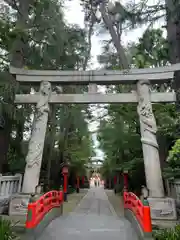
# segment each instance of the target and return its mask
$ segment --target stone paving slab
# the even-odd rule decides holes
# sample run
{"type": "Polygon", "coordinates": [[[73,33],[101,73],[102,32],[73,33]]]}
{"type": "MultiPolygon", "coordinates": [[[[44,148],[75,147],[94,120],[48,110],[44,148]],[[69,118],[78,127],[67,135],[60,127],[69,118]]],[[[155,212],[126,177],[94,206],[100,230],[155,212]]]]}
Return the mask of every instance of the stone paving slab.
{"type": "Polygon", "coordinates": [[[63,215],[66,215],[73,211],[76,207],[77,205],[86,194],[87,194],[88,190],[89,189],[82,189],[81,188],[80,193],[73,193],[68,195],[68,201],[66,202],[64,202],[63,207],[63,215]]]}
{"type": "Polygon", "coordinates": [[[42,235],[39,239],[40,240],[91,240],[95,238],[97,240],[107,240],[111,239],[116,240],[138,240],[135,232],[132,228],[130,222],[123,217],[119,218],[116,214],[113,208],[108,200],[108,198],[103,188],[99,187],[95,188],[95,187],[90,189],[86,195],[81,201],[73,212],[67,216],[61,217],[56,219],[51,222],[42,235]]]}
{"type": "Polygon", "coordinates": [[[117,215],[121,218],[123,215],[124,217],[124,208],[123,197],[121,195],[117,194],[115,194],[113,190],[105,189],[105,193],[107,194],[108,198],[108,199],[110,203],[113,207],[117,215]]]}

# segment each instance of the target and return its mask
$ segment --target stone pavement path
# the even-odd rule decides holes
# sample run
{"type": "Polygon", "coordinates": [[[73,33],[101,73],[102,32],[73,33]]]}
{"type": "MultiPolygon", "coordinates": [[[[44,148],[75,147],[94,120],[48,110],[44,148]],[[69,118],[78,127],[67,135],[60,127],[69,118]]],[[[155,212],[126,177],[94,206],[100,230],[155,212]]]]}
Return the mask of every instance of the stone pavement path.
{"type": "Polygon", "coordinates": [[[130,222],[123,217],[119,219],[113,208],[108,200],[108,198],[103,188],[99,187],[95,188],[95,187],[90,189],[85,197],[81,201],[74,211],[67,216],[58,218],[52,221],[48,227],[45,230],[39,240],[93,240],[91,239],[100,240],[111,240],[109,239],[118,240],[138,240],[135,232],[132,228],[130,222]]]}

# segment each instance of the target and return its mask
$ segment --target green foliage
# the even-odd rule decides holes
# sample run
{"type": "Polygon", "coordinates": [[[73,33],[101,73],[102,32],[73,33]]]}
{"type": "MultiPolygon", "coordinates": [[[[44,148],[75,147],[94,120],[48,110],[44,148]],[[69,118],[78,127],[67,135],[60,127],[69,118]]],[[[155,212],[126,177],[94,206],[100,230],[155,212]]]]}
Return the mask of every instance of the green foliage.
{"type": "MultiPolygon", "coordinates": [[[[9,64],[9,56],[18,50],[18,52],[22,50],[23,59],[25,68],[30,69],[41,69],[64,70],[68,69],[75,70],[82,68],[88,51],[88,44],[86,38],[86,30],[74,25],[67,24],[64,17],[64,12],[63,1],[55,0],[39,0],[33,2],[29,7],[26,25],[21,24],[21,16],[18,11],[14,11],[7,5],[1,4],[5,7],[6,11],[1,12],[0,19],[0,46],[1,50],[0,59],[1,66],[0,71],[0,115],[3,115],[9,124],[7,136],[0,133],[1,142],[5,139],[9,139],[9,145],[7,154],[9,169],[12,173],[24,171],[25,163],[25,158],[28,149],[27,146],[32,124],[32,115],[36,109],[32,105],[14,106],[14,101],[15,93],[28,94],[32,87],[34,91],[39,91],[38,85],[24,86],[17,84],[7,71],[9,64]],[[16,39],[20,39],[23,41],[16,46],[16,39]]],[[[67,162],[70,164],[70,172],[84,174],[86,170],[84,166],[93,153],[92,146],[91,136],[88,129],[87,117],[90,116],[87,105],[75,106],[77,105],[67,105],[61,106],[57,105],[55,109],[55,118],[51,119],[51,114],[44,148],[42,172],[43,178],[50,166],[52,179],[56,183],[56,177],[59,178],[60,163],[67,162]],[[53,163],[48,165],[49,158],[53,163]]],[[[67,93],[73,92],[83,92],[84,87],[70,86],[64,87],[63,91],[67,93]]]]}
{"type": "Polygon", "coordinates": [[[147,30],[139,40],[139,41],[138,45],[132,46],[131,50],[133,54],[132,57],[133,63],[135,63],[137,67],[141,68],[150,67],[154,67],[163,66],[167,64],[169,60],[168,45],[167,41],[163,36],[163,31],[160,29],[150,29],[152,30],[147,30]]]}
{"type": "MultiPolygon", "coordinates": [[[[144,167],[142,151],[142,146],[140,138],[140,131],[139,118],[137,114],[137,106],[133,104],[120,105],[110,104],[105,107],[106,112],[105,117],[101,119],[100,126],[98,134],[98,138],[100,142],[100,146],[103,150],[105,154],[105,160],[101,171],[106,178],[113,177],[114,173],[117,171],[129,170],[130,180],[130,188],[134,191],[140,192],[140,186],[145,184],[144,167]]],[[[129,45],[126,51],[131,63],[132,67],[142,68],[149,67],[155,67],[167,65],[169,62],[169,57],[167,41],[163,36],[163,33],[161,29],[148,29],[139,40],[137,44],[133,43],[129,45]]],[[[167,149],[172,142],[172,140],[176,138],[176,131],[178,124],[178,120],[179,115],[176,111],[175,104],[153,104],[153,110],[157,121],[158,131],[157,135],[158,137],[160,147],[167,155],[167,149]],[[170,144],[168,145],[163,144],[163,142],[170,144]]],[[[102,64],[109,69],[119,69],[119,64],[117,58],[112,49],[110,44],[106,42],[102,56],[100,56],[102,64]]],[[[115,93],[130,92],[132,88],[130,86],[113,86],[107,87],[107,92],[115,93]]],[[[171,88],[171,85],[164,84],[160,85],[157,84],[152,86],[152,91],[157,92],[161,92],[171,88]]]]}
{"type": "Polygon", "coordinates": [[[178,225],[174,228],[168,229],[163,229],[154,231],[153,237],[157,240],[179,240],[180,238],[180,225],[178,225]]]}
{"type": "Polygon", "coordinates": [[[175,165],[179,163],[180,165],[180,139],[177,139],[175,143],[171,150],[169,151],[169,155],[167,160],[171,165],[175,165]]]}
{"type": "Polygon", "coordinates": [[[21,158],[15,150],[14,153],[12,148],[9,148],[8,155],[9,168],[10,172],[14,173],[12,174],[19,173],[24,173],[25,165],[25,163],[24,156],[21,156],[21,158]],[[17,158],[18,156],[18,160],[17,158]]]}
{"type": "MultiPolygon", "coordinates": [[[[23,53],[24,65],[29,69],[57,69],[61,70],[72,69],[77,70],[82,69],[83,65],[88,54],[88,48],[91,44],[87,42],[87,29],[82,29],[75,25],[68,25],[64,18],[64,14],[63,1],[55,0],[39,0],[33,2],[29,8],[26,25],[20,23],[16,24],[18,11],[13,11],[7,6],[5,12],[0,15],[0,46],[1,50],[0,61],[1,65],[0,70],[0,115],[3,115],[8,123],[9,133],[5,133],[9,136],[3,135],[3,139],[8,138],[10,145],[8,155],[10,170],[15,171],[22,171],[25,164],[25,157],[27,153],[27,138],[24,137],[24,133],[29,133],[32,126],[31,121],[31,116],[34,111],[34,106],[14,106],[13,102],[14,100],[15,92],[26,94],[30,92],[31,87],[38,92],[37,86],[20,86],[16,84],[6,72],[9,65],[9,56],[13,53],[12,49],[16,41],[17,37],[23,40],[23,48],[18,46],[23,53]]],[[[113,176],[116,171],[129,170],[132,180],[131,186],[134,190],[138,186],[144,183],[144,169],[141,145],[139,121],[135,104],[121,105],[110,104],[105,107],[106,116],[101,119],[98,134],[98,139],[100,142],[100,147],[106,156],[101,171],[103,175],[109,178],[113,176]]],[[[52,160],[51,169],[51,175],[55,183],[55,176],[59,177],[60,164],[63,162],[68,162],[70,166],[70,173],[85,174],[85,165],[93,154],[92,140],[88,128],[87,119],[91,119],[93,113],[87,105],[76,106],[72,104],[64,106],[57,106],[55,110],[55,119],[50,117],[44,150],[43,163],[43,174],[47,173],[49,159],[52,160]]],[[[161,66],[165,65],[169,63],[169,55],[167,43],[160,29],[148,29],[144,34],[137,44],[134,43],[125,50],[131,60],[131,65],[139,68],[161,66]]],[[[177,120],[178,115],[173,104],[154,104],[153,107],[157,119],[158,127],[158,134],[166,138],[175,138],[174,133],[178,124],[177,120]]],[[[120,6],[123,11],[123,27],[129,24],[133,25],[144,22],[147,16],[144,11],[140,17],[140,8],[147,10],[144,1],[140,1],[137,5],[120,6]]],[[[119,69],[119,60],[112,47],[110,41],[107,41],[101,58],[101,62],[107,69],[119,69]]],[[[107,91],[111,93],[130,92],[132,87],[122,86],[113,86],[107,87],[107,91]]],[[[85,88],[82,86],[69,86],[62,89],[66,93],[78,93],[83,92],[85,88]]],[[[87,11],[85,15],[89,15],[91,8],[89,1],[83,1],[83,5],[87,11]]],[[[156,85],[152,87],[152,91],[162,91],[162,86],[156,85]]],[[[171,85],[163,84],[163,90],[171,89],[171,85]]]]}
{"type": "Polygon", "coordinates": [[[11,222],[7,220],[2,220],[4,219],[0,218],[0,239],[3,240],[10,240],[17,239],[17,237],[14,233],[12,229],[12,227],[11,222]]]}
{"type": "Polygon", "coordinates": [[[169,154],[167,160],[167,164],[168,166],[164,168],[164,176],[167,178],[179,178],[180,176],[180,139],[177,139],[173,147],[172,148],[169,152],[169,154]]]}

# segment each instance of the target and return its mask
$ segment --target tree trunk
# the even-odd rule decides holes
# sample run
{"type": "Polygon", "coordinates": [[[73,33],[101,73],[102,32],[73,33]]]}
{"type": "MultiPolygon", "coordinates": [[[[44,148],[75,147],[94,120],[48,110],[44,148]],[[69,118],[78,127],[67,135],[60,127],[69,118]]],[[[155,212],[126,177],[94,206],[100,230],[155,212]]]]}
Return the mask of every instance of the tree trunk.
{"type": "Polygon", "coordinates": [[[118,35],[115,30],[112,22],[110,18],[106,12],[106,8],[105,3],[106,5],[105,0],[100,6],[100,10],[103,20],[105,24],[105,25],[109,31],[110,34],[114,45],[117,51],[120,62],[122,69],[129,69],[129,65],[128,60],[125,54],[125,52],[120,42],[119,36],[118,35]]]}
{"type": "MultiPolygon", "coordinates": [[[[179,1],[167,0],[165,1],[166,5],[167,27],[168,39],[169,47],[170,61],[172,64],[179,63],[180,61],[180,19],[179,8],[180,6],[179,1]]],[[[175,73],[174,80],[174,87],[176,94],[177,103],[176,106],[178,111],[180,111],[180,71],[178,71],[175,73]]],[[[180,130],[179,128],[178,131],[180,130]]]]}
{"type": "Polygon", "coordinates": [[[168,39],[169,45],[170,61],[172,64],[175,63],[179,63],[180,61],[180,44],[179,46],[180,40],[180,27],[179,6],[179,2],[177,1],[170,0],[166,0],[166,8],[167,26],[168,39]]]}

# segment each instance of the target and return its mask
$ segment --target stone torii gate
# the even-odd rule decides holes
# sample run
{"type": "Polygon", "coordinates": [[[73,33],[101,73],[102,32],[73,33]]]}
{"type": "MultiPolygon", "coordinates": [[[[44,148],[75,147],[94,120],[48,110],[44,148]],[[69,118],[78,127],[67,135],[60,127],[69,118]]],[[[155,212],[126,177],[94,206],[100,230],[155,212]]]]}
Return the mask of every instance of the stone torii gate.
{"type": "Polygon", "coordinates": [[[162,83],[173,80],[174,72],[180,70],[180,63],[166,67],[141,69],[134,69],[119,71],[109,71],[105,70],[95,71],[49,71],[18,69],[10,66],[10,73],[16,76],[16,80],[20,83],[40,84],[40,90],[34,94],[17,94],[15,100],[15,104],[24,104],[22,103],[36,104],[36,110],[31,137],[30,139],[28,153],[26,157],[26,165],[22,190],[24,194],[30,194],[34,192],[37,185],[38,185],[45,137],[48,118],[49,104],[61,104],[74,103],[78,104],[109,103],[137,103],[137,110],[140,122],[141,136],[142,145],[147,186],[149,190],[149,202],[150,202],[152,218],[157,219],[176,219],[175,203],[173,199],[165,197],[159,158],[159,151],[156,136],[157,127],[154,115],[152,109],[152,103],[167,102],[176,102],[176,94],[173,92],[164,92],[156,93],[150,92],[150,83],[162,83]],[[111,94],[103,94],[97,93],[97,85],[113,84],[137,84],[137,91],[129,93],[111,94]],[[64,94],[60,91],[52,92],[52,85],[58,85],[62,86],[67,85],[89,85],[89,92],[82,94],[64,94]]]}

